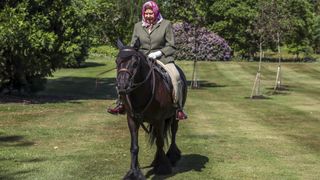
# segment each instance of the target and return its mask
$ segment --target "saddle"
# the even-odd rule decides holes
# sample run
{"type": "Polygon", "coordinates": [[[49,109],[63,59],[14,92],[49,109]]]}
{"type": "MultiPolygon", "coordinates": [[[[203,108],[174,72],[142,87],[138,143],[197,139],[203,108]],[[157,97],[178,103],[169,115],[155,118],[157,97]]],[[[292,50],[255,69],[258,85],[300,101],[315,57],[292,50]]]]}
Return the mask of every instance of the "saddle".
{"type": "Polygon", "coordinates": [[[165,68],[163,64],[157,63],[160,61],[156,61],[156,63],[154,63],[154,68],[159,74],[164,81],[165,86],[170,93],[172,94],[173,90],[173,87],[170,75],[169,74],[165,68]]]}

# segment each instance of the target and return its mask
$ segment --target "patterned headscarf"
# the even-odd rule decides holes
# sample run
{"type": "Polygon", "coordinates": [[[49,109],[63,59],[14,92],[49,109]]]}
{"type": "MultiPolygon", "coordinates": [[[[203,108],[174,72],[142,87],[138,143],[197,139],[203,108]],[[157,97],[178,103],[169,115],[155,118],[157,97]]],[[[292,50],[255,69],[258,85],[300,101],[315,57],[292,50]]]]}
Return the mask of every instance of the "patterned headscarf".
{"type": "Polygon", "coordinates": [[[155,18],[155,22],[158,23],[162,21],[163,19],[162,15],[160,13],[158,5],[153,1],[149,1],[145,3],[142,8],[142,26],[147,27],[148,27],[152,24],[150,24],[146,21],[144,16],[145,12],[147,6],[150,6],[151,7],[153,12],[154,12],[155,18]]]}

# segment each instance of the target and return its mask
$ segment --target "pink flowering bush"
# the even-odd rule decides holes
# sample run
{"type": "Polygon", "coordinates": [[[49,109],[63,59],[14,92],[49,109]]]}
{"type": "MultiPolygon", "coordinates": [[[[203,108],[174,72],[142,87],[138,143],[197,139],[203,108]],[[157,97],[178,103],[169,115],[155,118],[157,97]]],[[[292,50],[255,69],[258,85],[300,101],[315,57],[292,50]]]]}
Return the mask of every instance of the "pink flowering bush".
{"type": "Polygon", "coordinates": [[[219,60],[231,60],[231,49],[227,42],[224,39],[212,32],[211,32],[205,28],[199,28],[187,23],[177,23],[173,25],[173,29],[175,34],[175,40],[178,51],[175,53],[176,59],[188,59],[193,60],[197,58],[197,60],[206,60],[210,61],[219,60]]]}

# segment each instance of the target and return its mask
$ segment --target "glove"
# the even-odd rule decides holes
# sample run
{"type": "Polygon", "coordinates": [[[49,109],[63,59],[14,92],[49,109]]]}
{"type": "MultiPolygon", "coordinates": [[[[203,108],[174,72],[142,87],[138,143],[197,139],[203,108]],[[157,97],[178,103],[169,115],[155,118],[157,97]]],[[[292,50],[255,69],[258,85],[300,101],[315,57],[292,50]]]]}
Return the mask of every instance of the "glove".
{"type": "Polygon", "coordinates": [[[160,50],[149,54],[148,57],[153,59],[157,59],[157,58],[162,56],[162,52],[160,50]]]}

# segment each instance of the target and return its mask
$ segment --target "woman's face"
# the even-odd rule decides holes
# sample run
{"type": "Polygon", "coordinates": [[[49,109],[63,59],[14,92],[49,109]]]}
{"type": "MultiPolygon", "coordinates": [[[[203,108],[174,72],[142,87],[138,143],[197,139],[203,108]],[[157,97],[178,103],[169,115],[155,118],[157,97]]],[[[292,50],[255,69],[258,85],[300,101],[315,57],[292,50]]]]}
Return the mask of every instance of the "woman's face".
{"type": "Polygon", "coordinates": [[[155,18],[154,13],[151,9],[146,9],[144,14],[145,18],[145,20],[148,22],[146,23],[152,24],[153,23],[155,18]]]}

